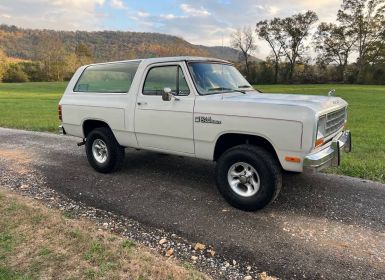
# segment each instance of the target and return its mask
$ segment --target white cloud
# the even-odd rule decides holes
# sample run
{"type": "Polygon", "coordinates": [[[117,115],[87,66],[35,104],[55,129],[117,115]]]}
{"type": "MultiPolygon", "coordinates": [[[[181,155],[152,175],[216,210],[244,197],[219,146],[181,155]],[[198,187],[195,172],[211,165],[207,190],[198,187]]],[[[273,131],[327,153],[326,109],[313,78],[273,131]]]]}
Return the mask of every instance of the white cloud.
{"type": "Polygon", "coordinates": [[[273,16],[277,15],[280,10],[277,6],[269,6],[267,10],[268,10],[269,15],[273,16]]]}
{"type": "Polygon", "coordinates": [[[165,15],[161,15],[161,18],[168,19],[168,20],[176,18],[177,17],[173,14],[167,14],[165,15]]]}
{"type": "Polygon", "coordinates": [[[261,5],[259,4],[255,6],[255,7],[265,13],[267,13],[268,16],[273,16],[277,15],[280,10],[280,8],[274,5],[261,5]]]}
{"type": "Polygon", "coordinates": [[[181,4],[180,7],[182,11],[186,14],[193,16],[207,16],[211,15],[211,13],[202,7],[198,8],[200,9],[195,8],[188,4],[181,4]]]}
{"type": "MultiPolygon", "coordinates": [[[[83,7],[87,7],[91,6],[96,5],[102,6],[104,4],[105,0],[55,0],[50,2],[52,3],[52,4],[57,6],[70,7],[79,8],[83,7]]],[[[46,2],[44,1],[36,1],[39,2],[46,2]]]]}
{"type": "Polygon", "coordinates": [[[1,14],[0,17],[7,19],[10,19],[12,16],[8,14],[1,14]]]}
{"type": "Polygon", "coordinates": [[[172,14],[164,14],[160,15],[160,18],[167,20],[181,19],[186,18],[188,17],[186,16],[179,16],[172,14]]]}
{"type": "Polygon", "coordinates": [[[149,17],[150,15],[150,14],[144,11],[138,11],[137,14],[138,16],[143,18],[144,17],[149,17]]]}
{"type": "Polygon", "coordinates": [[[312,1],[306,0],[289,0],[295,4],[299,4],[307,8],[307,9],[311,9],[315,10],[319,8],[331,5],[332,6],[336,6],[336,3],[339,7],[342,3],[342,0],[341,1],[331,0],[310,0],[312,1]]]}
{"type": "MultiPolygon", "coordinates": [[[[118,9],[127,9],[127,8],[123,2],[122,0],[111,0],[110,3],[111,7],[118,9]]],[[[99,0],[102,1],[104,0],[99,0]]]]}
{"type": "Polygon", "coordinates": [[[85,30],[93,30],[102,29],[100,17],[104,16],[100,9],[106,1],[102,0],[34,0],[32,5],[30,0],[1,0],[0,5],[0,11],[2,11],[1,23],[18,26],[26,28],[52,29],[69,30],[74,30],[78,29],[85,30]]]}

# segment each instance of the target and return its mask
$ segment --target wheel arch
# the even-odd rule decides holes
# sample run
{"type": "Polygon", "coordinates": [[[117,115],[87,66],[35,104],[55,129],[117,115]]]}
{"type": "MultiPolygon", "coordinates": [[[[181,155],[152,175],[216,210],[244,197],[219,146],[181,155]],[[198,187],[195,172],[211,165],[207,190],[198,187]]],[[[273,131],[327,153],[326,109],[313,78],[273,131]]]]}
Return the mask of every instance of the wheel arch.
{"type": "Polygon", "coordinates": [[[264,148],[274,156],[277,161],[281,164],[275,148],[274,146],[268,138],[263,136],[243,133],[232,132],[230,133],[225,133],[220,135],[217,139],[215,143],[214,151],[213,156],[213,161],[217,161],[222,154],[229,149],[236,146],[243,144],[249,144],[264,148]]]}
{"type": "Polygon", "coordinates": [[[97,119],[84,119],[82,123],[82,129],[84,138],[87,138],[88,134],[94,129],[98,128],[105,127],[111,130],[111,131],[114,135],[113,131],[110,126],[105,120],[97,119]]]}

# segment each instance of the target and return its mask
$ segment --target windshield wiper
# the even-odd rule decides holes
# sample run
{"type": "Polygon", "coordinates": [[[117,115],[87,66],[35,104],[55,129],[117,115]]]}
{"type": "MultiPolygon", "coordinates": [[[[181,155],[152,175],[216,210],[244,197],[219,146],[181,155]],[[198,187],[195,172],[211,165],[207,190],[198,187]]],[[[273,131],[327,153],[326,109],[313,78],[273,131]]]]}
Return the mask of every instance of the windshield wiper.
{"type": "Polygon", "coordinates": [[[262,91],[258,89],[255,89],[254,87],[247,85],[240,85],[242,86],[238,86],[238,88],[246,88],[254,90],[260,93],[262,93],[262,91]]]}
{"type": "Polygon", "coordinates": [[[221,87],[217,87],[215,88],[211,88],[207,90],[210,91],[232,91],[239,92],[245,94],[247,93],[243,90],[229,88],[221,87]]]}

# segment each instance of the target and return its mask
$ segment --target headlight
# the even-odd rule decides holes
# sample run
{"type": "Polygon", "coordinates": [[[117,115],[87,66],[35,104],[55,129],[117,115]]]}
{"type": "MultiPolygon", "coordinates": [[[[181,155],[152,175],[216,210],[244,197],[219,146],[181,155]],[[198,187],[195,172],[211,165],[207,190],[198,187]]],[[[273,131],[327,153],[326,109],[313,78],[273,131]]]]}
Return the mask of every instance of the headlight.
{"type": "Polygon", "coordinates": [[[326,116],[324,115],[319,118],[317,126],[317,135],[315,143],[315,147],[321,146],[324,142],[324,138],[326,134],[326,116]]]}

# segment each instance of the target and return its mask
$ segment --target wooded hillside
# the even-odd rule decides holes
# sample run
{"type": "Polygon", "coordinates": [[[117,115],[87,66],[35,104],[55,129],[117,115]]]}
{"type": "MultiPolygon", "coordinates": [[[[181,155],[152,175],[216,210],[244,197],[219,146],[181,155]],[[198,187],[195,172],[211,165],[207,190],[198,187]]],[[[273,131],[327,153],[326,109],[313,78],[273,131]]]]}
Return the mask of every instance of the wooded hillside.
{"type": "Polygon", "coordinates": [[[209,47],[198,45],[194,45],[180,38],[174,36],[156,33],[127,32],[117,31],[99,31],[95,32],[77,31],[65,31],[43,30],[24,29],[14,26],[0,25],[0,46],[8,57],[19,58],[29,60],[40,60],[39,49],[43,42],[52,37],[60,39],[63,43],[67,52],[74,52],[79,44],[85,45],[88,49],[95,62],[151,57],[183,55],[206,56],[220,58],[236,62],[239,60],[239,51],[229,47],[209,47]]]}

